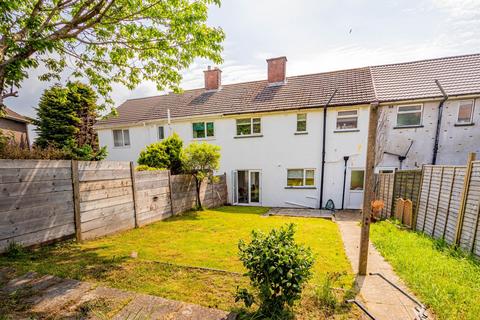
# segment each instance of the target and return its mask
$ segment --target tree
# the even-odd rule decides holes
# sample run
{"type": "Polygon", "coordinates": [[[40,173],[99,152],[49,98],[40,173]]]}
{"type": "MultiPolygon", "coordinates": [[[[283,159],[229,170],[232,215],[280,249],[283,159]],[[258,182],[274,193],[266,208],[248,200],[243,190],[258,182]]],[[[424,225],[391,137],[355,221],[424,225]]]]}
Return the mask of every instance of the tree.
{"type": "Polygon", "coordinates": [[[181,79],[181,70],[187,67],[198,57],[208,58],[217,64],[221,62],[220,52],[224,34],[221,29],[210,27],[206,24],[209,4],[221,5],[219,0],[37,0],[1,0],[0,5],[0,109],[3,109],[3,98],[19,95],[16,89],[28,75],[28,70],[43,65],[47,71],[40,76],[40,80],[60,79],[60,73],[68,68],[72,70],[71,75],[77,78],[85,78],[108,103],[113,103],[108,94],[112,88],[112,83],[121,83],[131,90],[144,80],[154,81],[159,91],[169,88],[179,91],[178,85],[181,79]]]}
{"type": "Polygon", "coordinates": [[[213,175],[214,171],[219,169],[220,161],[220,147],[205,142],[201,143],[193,142],[185,148],[182,155],[184,171],[194,177],[196,183],[197,201],[197,208],[202,208],[202,205],[200,197],[200,190],[203,180],[206,178],[213,182],[213,175]]]}
{"type": "Polygon", "coordinates": [[[34,123],[37,127],[38,136],[34,144],[41,148],[51,148],[64,149],[66,156],[73,159],[89,160],[103,160],[106,156],[106,147],[99,149],[98,144],[98,138],[93,128],[95,121],[98,116],[98,112],[99,108],[96,103],[97,96],[91,87],[78,82],[71,82],[65,87],[58,85],[44,91],[37,109],[37,118],[34,123]]]}
{"type": "Polygon", "coordinates": [[[143,150],[142,150],[137,161],[139,165],[147,166],[151,168],[166,169],[170,170],[172,174],[178,174],[182,173],[182,167],[183,167],[181,155],[183,144],[183,142],[179,136],[175,133],[161,142],[152,143],[143,150]]]}

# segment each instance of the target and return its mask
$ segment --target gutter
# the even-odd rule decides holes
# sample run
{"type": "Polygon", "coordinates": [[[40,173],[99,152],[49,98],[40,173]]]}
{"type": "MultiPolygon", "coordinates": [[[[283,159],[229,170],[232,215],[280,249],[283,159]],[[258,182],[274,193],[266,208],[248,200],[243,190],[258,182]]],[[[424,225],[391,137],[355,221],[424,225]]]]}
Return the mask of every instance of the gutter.
{"type": "Polygon", "coordinates": [[[337,88],[334,91],[325,105],[324,104],[323,111],[323,126],[322,147],[322,155],[321,172],[320,189],[320,193],[319,208],[322,209],[323,207],[323,201],[324,179],[325,160],[326,152],[326,127],[327,113],[327,109],[332,100],[337,92],[337,88]]]}
{"type": "Polygon", "coordinates": [[[438,114],[436,128],[435,134],[435,138],[433,150],[432,164],[434,165],[436,164],[439,146],[439,137],[441,128],[441,124],[443,112],[443,108],[445,101],[449,98],[442,86],[438,80],[434,80],[437,86],[441,92],[444,98],[440,101],[438,109],[438,114]]]}

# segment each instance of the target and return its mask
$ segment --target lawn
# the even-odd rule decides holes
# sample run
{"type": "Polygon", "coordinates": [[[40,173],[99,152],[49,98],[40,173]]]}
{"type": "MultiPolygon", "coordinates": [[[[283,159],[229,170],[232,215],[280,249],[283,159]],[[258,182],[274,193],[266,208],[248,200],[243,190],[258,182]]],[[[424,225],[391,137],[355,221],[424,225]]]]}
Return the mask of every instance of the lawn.
{"type": "Polygon", "coordinates": [[[294,223],[297,227],[296,241],[310,246],[315,255],[314,276],[305,291],[305,297],[296,309],[299,317],[305,319],[319,317],[313,302],[314,288],[321,283],[327,273],[338,272],[346,274],[334,285],[349,290],[353,282],[353,276],[344,251],[339,231],[335,223],[324,219],[277,217],[265,217],[261,215],[269,209],[254,207],[236,207],[232,206],[190,213],[165,220],[140,228],[80,244],[70,242],[44,247],[16,258],[0,257],[0,266],[14,267],[19,273],[34,271],[44,274],[52,274],[67,278],[90,281],[113,287],[136,291],[228,310],[234,310],[240,306],[234,302],[233,296],[237,285],[248,286],[248,280],[241,275],[245,271],[237,256],[237,246],[239,239],[249,239],[252,229],[267,231],[288,223],[294,223]],[[206,270],[195,267],[213,269],[206,270]]]}
{"type": "Polygon", "coordinates": [[[433,309],[439,319],[479,319],[480,311],[480,262],[464,253],[458,251],[440,241],[432,239],[422,234],[399,229],[392,223],[386,221],[372,225],[371,239],[376,247],[386,259],[390,262],[397,273],[419,297],[423,302],[433,309]]]}

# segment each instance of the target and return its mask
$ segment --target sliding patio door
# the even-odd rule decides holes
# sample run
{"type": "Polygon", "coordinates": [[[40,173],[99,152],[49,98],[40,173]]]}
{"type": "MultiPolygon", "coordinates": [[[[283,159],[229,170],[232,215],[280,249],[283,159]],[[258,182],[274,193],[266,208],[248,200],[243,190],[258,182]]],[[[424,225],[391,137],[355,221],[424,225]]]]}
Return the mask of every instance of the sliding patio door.
{"type": "Polygon", "coordinates": [[[259,204],[261,197],[261,176],[259,170],[238,170],[233,172],[233,181],[234,197],[233,202],[236,204],[259,204]]]}

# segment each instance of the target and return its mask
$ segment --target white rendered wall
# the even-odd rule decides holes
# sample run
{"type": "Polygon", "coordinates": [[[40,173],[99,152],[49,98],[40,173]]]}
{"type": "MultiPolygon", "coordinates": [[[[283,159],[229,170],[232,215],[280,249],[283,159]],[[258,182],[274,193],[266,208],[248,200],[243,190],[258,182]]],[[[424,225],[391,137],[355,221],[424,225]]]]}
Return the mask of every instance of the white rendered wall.
{"type": "MultiPolygon", "coordinates": [[[[261,115],[262,137],[236,138],[236,118],[244,118],[249,116],[206,118],[200,120],[215,121],[215,137],[203,140],[220,146],[222,155],[219,173],[226,173],[230,199],[233,200],[232,187],[232,171],[237,170],[261,170],[261,205],[285,207],[291,206],[295,203],[313,207],[319,207],[319,191],[320,181],[323,114],[321,110],[307,111],[307,134],[295,135],[297,112],[274,113],[261,115]],[[302,168],[315,169],[315,189],[295,189],[287,188],[287,169],[302,168]]],[[[327,117],[326,162],[325,169],[324,202],[332,198],[337,208],[341,206],[344,165],[343,156],[350,156],[348,164],[349,168],[346,182],[345,207],[352,208],[360,208],[363,198],[363,192],[359,191],[350,192],[350,168],[364,168],[368,121],[368,107],[330,108],[327,117]],[[335,132],[337,110],[359,109],[358,131],[350,132],[335,132]]],[[[108,160],[136,161],[140,150],[149,144],[157,141],[157,125],[162,125],[162,121],[157,124],[151,124],[130,128],[131,147],[125,148],[113,148],[113,129],[103,129],[98,131],[101,146],[106,145],[109,151],[108,160]]],[[[169,128],[164,123],[166,136],[172,132],[178,133],[186,145],[192,141],[192,121],[173,121],[169,128]]]]}

